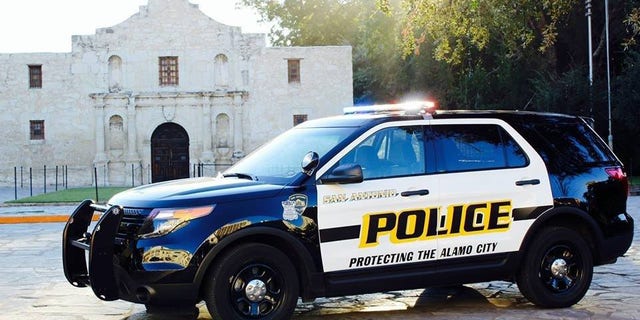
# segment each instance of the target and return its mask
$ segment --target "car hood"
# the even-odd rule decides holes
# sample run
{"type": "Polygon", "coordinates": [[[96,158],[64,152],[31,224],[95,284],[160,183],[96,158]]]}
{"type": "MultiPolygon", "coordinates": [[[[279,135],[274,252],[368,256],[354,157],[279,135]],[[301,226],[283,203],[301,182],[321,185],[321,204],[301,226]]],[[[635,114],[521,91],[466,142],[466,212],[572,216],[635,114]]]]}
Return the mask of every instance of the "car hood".
{"type": "Polygon", "coordinates": [[[143,208],[168,208],[207,205],[235,201],[241,201],[250,199],[267,198],[275,196],[282,190],[284,186],[237,178],[214,178],[206,177],[175,180],[136,187],[114,195],[109,201],[109,205],[119,205],[124,207],[143,208]]]}

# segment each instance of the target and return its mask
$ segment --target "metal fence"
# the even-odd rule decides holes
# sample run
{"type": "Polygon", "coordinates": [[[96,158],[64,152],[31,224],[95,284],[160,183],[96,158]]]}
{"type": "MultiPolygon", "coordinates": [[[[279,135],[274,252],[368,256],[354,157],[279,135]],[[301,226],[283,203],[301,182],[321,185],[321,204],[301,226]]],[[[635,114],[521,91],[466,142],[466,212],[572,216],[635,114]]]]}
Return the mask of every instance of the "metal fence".
{"type": "MultiPolygon", "coordinates": [[[[96,186],[97,187],[113,186],[124,187],[134,187],[152,182],[152,170],[150,165],[137,165],[131,164],[130,166],[122,167],[117,170],[109,169],[106,165],[92,166],[46,165],[36,167],[22,166],[0,169],[0,186],[13,187],[16,200],[19,194],[23,196],[30,196],[72,188],[96,186]]],[[[189,177],[195,177],[216,176],[218,172],[222,172],[231,166],[231,164],[215,164],[193,163],[189,169],[189,177]]]]}

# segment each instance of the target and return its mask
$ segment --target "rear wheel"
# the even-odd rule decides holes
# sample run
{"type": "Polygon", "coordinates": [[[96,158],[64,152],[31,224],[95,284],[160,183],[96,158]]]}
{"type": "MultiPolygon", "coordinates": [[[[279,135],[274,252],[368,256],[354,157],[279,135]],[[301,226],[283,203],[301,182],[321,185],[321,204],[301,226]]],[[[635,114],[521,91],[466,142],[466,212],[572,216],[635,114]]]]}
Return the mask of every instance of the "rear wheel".
{"type": "Polygon", "coordinates": [[[295,308],[299,293],[299,284],[296,269],[286,255],[276,248],[267,245],[256,243],[247,243],[239,246],[224,254],[208,273],[205,282],[205,289],[204,296],[208,310],[214,319],[287,319],[291,317],[295,308]]]}
{"type": "Polygon", "coordinates": [[[569,307],[582,299],[589,288],[593,273],[593,259],[588,244],[579,234],[569,228],[559,227],[549,227],[542,230],[531,242],[523,260],[523,264],[516,276],[518,286],[522,294],[533,303],[539,306],[552,308],[569,307]]]}

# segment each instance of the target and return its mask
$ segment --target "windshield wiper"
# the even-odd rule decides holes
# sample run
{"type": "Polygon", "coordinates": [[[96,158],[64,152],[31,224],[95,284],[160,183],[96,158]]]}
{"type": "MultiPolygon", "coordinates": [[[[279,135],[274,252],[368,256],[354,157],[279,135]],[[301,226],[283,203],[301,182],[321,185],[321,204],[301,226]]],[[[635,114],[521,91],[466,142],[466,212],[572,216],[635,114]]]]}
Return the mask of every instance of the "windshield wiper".
{"type": "Polygon", "coordinates": [[[236,177],[240,179],[246,179],[254,181],[254,180],[257,181],[258,180],[257,177],[255,177],[249,174],[243,173],[227,173],[223,174],[223,177],[236,177]]]}

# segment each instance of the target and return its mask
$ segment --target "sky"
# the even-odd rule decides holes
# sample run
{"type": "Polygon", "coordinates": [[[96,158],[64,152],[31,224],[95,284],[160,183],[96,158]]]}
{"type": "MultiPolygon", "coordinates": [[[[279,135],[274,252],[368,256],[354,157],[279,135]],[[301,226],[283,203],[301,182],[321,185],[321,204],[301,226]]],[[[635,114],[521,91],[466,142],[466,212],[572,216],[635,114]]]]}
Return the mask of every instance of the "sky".
{"type": "MultiPolygon", "coordinates": [[[[109,27],[122,22],[139,11],[139,6],[147,4],[147,0],[0,0],[0,53],[51,52],[71,52],[71,35],[94,35],[97,28],[109,27]]],[[[247,8],[237,9],[236,4],[237,0],[190,0],[191,3],[198,4],[200,9],[211,18],[227,25],[240,26],[245,33],[268,33],[269,25],[257,23],[258,17],[252,9],[247,8]]]]}

